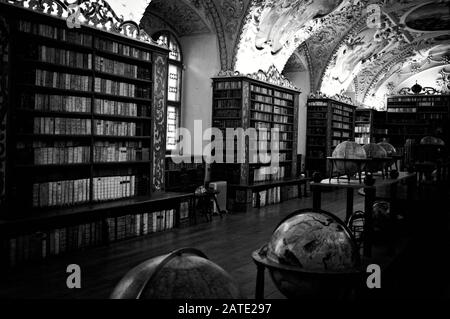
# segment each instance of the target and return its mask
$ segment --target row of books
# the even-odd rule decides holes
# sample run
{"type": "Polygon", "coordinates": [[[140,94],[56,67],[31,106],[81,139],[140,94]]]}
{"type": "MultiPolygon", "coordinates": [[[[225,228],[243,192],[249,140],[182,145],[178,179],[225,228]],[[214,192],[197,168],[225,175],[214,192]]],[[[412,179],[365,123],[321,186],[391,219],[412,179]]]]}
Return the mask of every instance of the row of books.
{"type": "MultiPolygon", "coordinates": [[[[101,120],[95,120],[95,134],[101,136],[128,136],[132,137],[136,136],[137,130],[137,124],[132,122],[120,122],[101,120]]],[[[142,128],[139,126],[140,130],[142,128]]]]}
{"type": "Polygon", "coordinates": [[[91,113],[91,100],[90,98],[74,96],[56,95],[38,94],[33,95],[23,95],[21,105],[22,108],[29,108],[33,105],[35,110],[42,111],[78,113],[91,113]]]}
{"type": "Polygon", "coordinates": [[[113,101],[101,99],[95,99],[94,105],[94,109],[96,114],[108,115],[127,116],[133,117],[140,116],[147,116],[146,107],[135,103],[129,103],[125,102],[113,101]]]}
{"type": "Polygon", "coordinates": [[[92,47],[92,35],[82,33],[77,30],[76,31],[65,28],[60,28],[43,24],[36,24],[29,22],[31,21],[20,20],[18,25],[19,31],[29,33],[36,35],[61,41],[84,46],[92,47]]]}
{"type": "Polygon", "coordinates": [[[134,176],[121,176],[99,177],[94,178],[93,183],[93,201],[101,201],[118,199],[132,197],[137,194],[137,177],[133,175],[134,176]]]}
{"type": "Polygon", "coordinates": [[[307,138],[307,142],[308,146],[324,146],[325,148],[326,142],[326,141],[324,137],[316,137],[308,136],[307,138]]]}
{"type": "Polygon", "coordinates": [[[109,142],[96,142],[94,148],[94,162],[100,163],[119,162],[142,161],[149,161],[149,148],[141,148],[143,147],[138,145],[142,143],[131,142],[121,143],[114,143],[110,144],[109,142]]]}
{"type": "Polygon", "coordinates": [[[272,97],[261,95],[256,94],[252,94],[252,99],[258,102],[269,103],[267,104],[272,104],[272,97]]]}
{"type": "MultiPolygon", "coordinates": [[[[77,146],[73,147],[67,146],[62,147],[40,147],[34,148],[34,165],[53,165],[70,164],[74,164],[89,163],[90,159],[90,146],[77,146]]],[[[67,144],[67,142],[62,142],[61,144],[67,144]]]]}
{"type": "Polygon", "coordinates": [[[327,121],[325,120],[312,119],[308,119],[307,124],[309,126],[325,126],[327,125],[327,121]]]}
{"type": "Polygon", "coordinates": [[[275,97],[289,100],[293,100],[294,96],[292,94],[281,92],[275,90],[274,93],[274,95],[275,97]]]}
{"type": "Polygon", "coordinates": [[[216,107],[214,108],[219,109],[224,109],[235,108],[240,109],[241,106],[239,101],[235,100],[217,100],[215,101],[216,107]]]}
{"type": "Polygon", "coordinates": [[[112,53],[145,61],[151,61],[151,53],[148,51],[129,46],[124,44],[109,40],[97,38],[95,40],[95,47],[96,49],[112,53]]]}
{"type": "Polygon", "coordinates": [[[240,120],[214,120],[213,126],[217,128],[237,128],[242,127],[242,121],[240,120]]]}
{"type": "Polygon", "coordinates": [[[275,122],[287,124],[292,124],[292,121],[293,119],[289,117],[280,115],[274,115],[273,120],[275,122]]]}
{"type": "Polygon", "coordinates": [[[273,93],[274,92],[270,89],[263,87],[251,84],[251,91],[254,92],[268,95],[272,95],[273,93]]]}
{"type": "Polygon", "coordinates": [[[40,86],[52,88],[69,90],[84,91],[90,91],[91,88],[92,78],[89,76],[78,75],[65,73],[61,73],[50,71],[37,69],[35,72],[35,85],[40,86]]]}
{"type": "Polygon", "coordinates": [[[277,99],[279,98],[274,98],[273,103],[278,106],[285,107],[293,107],[293,106],[292,102],[289,102],[285,100],[277,99]]]}
{"type": "Polygon", "coordinates": [[[332,103],[333,112],[338,111],[342,111],[345,116],[345,112],[346,112],[351,115],[352,113],[353,115],[354,109],[351,107],[335,103],[332,103]]]}
{"type": "Polygon", "coordinates": [[[272,169],[274,168],[267,166],[269,167],[264,167],[258,168],[253,170],[253,182],[258,183],[256,182],[275,181],[280,180],[285,178],[286,176],[286,167],[282,166],[277,168],[278,169],[272,169]]]}
{"type": "Polygon", "coordinates": [[[283,108],[285,107],[274,106],[274,111],[272,111],[276,114],[289,115],[293,116],[293,111],[289,109],[283,108]]]}
{"type": "Polygon", "coordinates": [[[46,259],[51,256],[56,256],[71,251],[101,244],[103,240],[102,233],[102,221],[56,229],[48,232],[37,232],[30,234],[13,237],[8,240],[7,255],[8,256],[10,268],[27,261],[32,260],[46,259]]]}
{"type": "Polygon", "coordinates": [[[147,80],[151,80],[152,75],[151,72],[151,68],[147,67],[142,67],[109,59],[100,56],[96,56],[95,61],[95,70],[102,72],[107,73],[134,78],[142,79],[147,80]]]}
{"type": "Polygon", "coordinates": [[[308,107],[326,107],[324,108],[314,108],[314,110],[321,111],[327,111],[328,102],[327,101],[315,100],[308,100],[308,107]]]}
{"type": "Polygon", "coordinates": [[[272,113],[272,105],[259,103],[253,102],[252,105],[252,110],[262,112],[272,113]]]}
{"type": "Polygon", "coordinates": [[[40,45],[37,49],[37,57],[38,61],[70,67],[74,68],[87,69],[92,70],[92,54],[76,52],[68,50],[57,48],[49,47],[44,45],[40,45]]]}
{"type": "Polygon", "coordinates": [[[448,95],[440,95],[442,96],[437,95],[433,95],[431,96],[406,96],[392,97],[388,98],[388,103],[397,102],[418,102],[416,101],[425,102],[433,102],[448,101],[450,100],[450,96],[448,95]]]}
{"type": "Polygon", "coordinates": [[[272,115],[270,114],[260,113],[256,112],[252,112],[251,118],[252,120],[263,121],[272,121],[272,115]]]}
{"type": "Polygon", "coordinates": [[[108,238],[110,242],[112,242],[129,238],[143,236],[153,233],[169,230],[174,228],[175,214],[175,209],[167,210],[138,214],[133,214],[107,219],[108,229],[108,238]]]}
{"type": "Polygon", "coordinates": [[[266,122],[254,122],[253,125],[256,129],[260,130],[261,129],[270,131],[271,127],[271,124],[266,122]]]}
{"type": "Polygon", "coordinates": [[[307,130],[307,134],[310,135],[310,134],[315,135],[325,135],[326,133],[326,128],[324,127],[310,127],[308,126],[307,130]]]}
{"type": "Polygon", "coordinates": [[[280,124],[274,124],[273,127],[274,129],[278,129],[280,131],[293,131],[293,127],[292,125],[280,124]]]}
{"type": "Polygon", "coordinates": [[[59,135],[87,135],[91,134],[91,119],[74,119],[68,118],[38,117],[34,117],[34,126],[33,130],[34,134],[59,135]]]}
{"type": "Polygon", "coordinates": [[[352,117],[352,111],[348,111],[340,110],[335,108],[334,110],[333,108],[333,114],[335,114],[344,116],[348,117],[352,117]]]}
{"type": "Polygon", "coordinates": [[[220,90],[214,92],[214,98],[220,98],[218,99],[225,98],[237,100],[242,98],[242,91],[238,90],[220,90]]]}
{"type": "MultiPolygon", "coordinates": [[[[102,244],[106,241],[111,242],[133,237],[143,236],[153,233],[168,230],[174,228],[176,210],[171,209],[154,212],[145,212],[106,219],[106,224],[101,220],[89,223],[59,228],[47,231],[40,231],[29,234],[15,236],[6,240],[2,257],[2,260],[8,263],[10,267],[13,267],[27,261],[45,259],[51,256],[57,256],[68,252],[102,244]]],[[[189,218],[189,202],[183,202],[180,206],[180,221],[189,218]]]]}
{"type": "Polygon", "coordinates": [[[240,81],[219,81],[221,82],[216,82],[216,89],[219,90],[228,90],[241,89],[242,87],[242,82],[240,81]]]}
{"type": "Polygon", "coordinates": [[[123,96],[127,97],[149,99],[150,97],[150,87],[146,87],[128,83],[115,81],[99,78],[95,78],[95,86],[94,88],[95,92],[106,94],[123,96]]]}
{"type": "Polygon", "coordinates": [[[371,138],[369,137],[356,137],[355,140],[356,143],[362,145],[370,144],[371,142],[371,138]]]}
{"type": "Polygon", "coordinates": [[[350,133],[348,132],[337,131],[333,131],[333,136],[336,137],[341,137],[346,138],[350,137],[350,133]]]}
{"type": "Polygon", "coordinates": [[[252,204],[254,208],[258,207],[258,199],[259,201],[259,207],[264,207],[270,205],[276,204],[281,202],[281,187],[277,187],[273,188],[270,188],[270,189],[258,192],[254,192],[253,195],[252,200],[252,204]]]}
{"type": "Polygon", "coordinates": [[[239,117],[241,116],[240,111],[241,110],[229,110],[223,109],[225,110],[216,109],[214,112],[214,116],[217,117],[239,117]]]}
{"type": "Polygon", "coordinates": [[[333,128],[345,129],[349,130],[350,129],[350,125],[348,124],[333,122],[332,127],[333,125],[333,128]]]}
{"type": "Polygon", "coordinates": [[[430,113],[420,114],[419,112],[418,117],[418,119],[421,120],[439,120],[448,119],[449,117],[449,115],[447,114],[442,114],[430,113]]]}
{"type": "Polygon", "coordinates": [[[370,125],[368,125],[362,126],[359,125],[355,126],[355,133],[370,133],[371,129],[370,125]]]}
{"type": "Polygon", "coordinates": [[[327,113],[317,112],[308,112],[308,115],[307,115],[309,119],[326,119],[327,117],[327,113]]]}
{"type": "Polygon", "coordinates": [[[387,112],[390,113],[416,113],[417,111],[417,107],[388,107],[387,112]]]}
{"type": "Polygon", "coordinates": [[[33,207],[44,207],[61,206],[72,205],[80,203],[88,202],[90,197],[90,179],[79,179],[77,180],[71,180],[42,183],[37,183],[33,185],[33,207]]]}
{"type": "Polygon", "coordinates": [[[336,115],[333,115],[333,121],[339,121],[347,123],[351,123],[353,121],[348,117],[336,115]]]}

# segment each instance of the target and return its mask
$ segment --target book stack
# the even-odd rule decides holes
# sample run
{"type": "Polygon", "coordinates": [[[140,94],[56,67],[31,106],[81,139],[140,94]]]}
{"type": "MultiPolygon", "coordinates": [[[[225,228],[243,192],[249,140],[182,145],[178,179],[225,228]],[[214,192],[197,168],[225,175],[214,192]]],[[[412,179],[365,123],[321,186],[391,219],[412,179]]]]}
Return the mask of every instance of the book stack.
{"type": "Polygon", "coordinates": [[[136,176],[113,176],[109,177],[98,177],[94,178],[93,185],[93,201],[103,201],[119,199],[132,197],[137,194],[137,180],[136,176]]]}
{"type": "Polygon", "coordinates": [[[33,186],[33,207],[45,207],[64,206],[68,206],[81,203],[88,202],[90,197],[90,183],[89,179],[80,179],[78,180],[69,180],[52,182],[42,183],[35,183],[33,186]]]}

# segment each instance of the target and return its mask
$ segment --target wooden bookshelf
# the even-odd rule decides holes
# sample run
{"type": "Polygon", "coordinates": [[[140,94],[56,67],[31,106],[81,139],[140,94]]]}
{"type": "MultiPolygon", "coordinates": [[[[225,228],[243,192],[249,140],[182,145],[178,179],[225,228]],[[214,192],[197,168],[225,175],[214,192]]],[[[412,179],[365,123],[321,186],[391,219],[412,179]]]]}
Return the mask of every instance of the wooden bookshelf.
{"type": "Polygon", "coordinates": [[[442,138],[446,143],[450,143],[450,126],[449,122],[450,106],[450,95],[403,95],[389,97],[387,101],[387,124],[390,143],[400,149],[404,147],[406,140],[411,139],[418,143],[424,136],[434,136],[442,138]]]}
{"type": "Polygon", "coordinates": [[[191,156],[180,159],[174,161],[172,156],[167,156],[166,159],[165,181],[166,191],[175,192],[175,191],[186,192],[194,192],[197,187],[204,185],[205,173],[205,164],[202,157],[195,157],[191,156]]]}
{"type": "Polygon", "coordinates": [[[355,142],[361,145],[369,144],[374,142],[373,132],[374,130],[374,116],[375,110],[369,109],[359,108],[355,110],[355,142]]]}
{"type": "MultiPolygon", "coordinates": [[[[0,92],[1,123],[0,128],[0,148],[7,151],[0,158],[0,258],[3,264],[14,265],[63,253],[69,251],[180,226],[180,220],[189,218],[191,194],[164,193],[168,50],[144,37],[138,39],[118,33],[82,24],[81,28],[69,29],[63,17],[25,8],[18,2],[15,6],[1,2],[0,7],[0,24],[1,84],[8,83],[0,92]],[[58,244],[68,249],[56,249],[58,244]]],[[[112,24],[122,24],[113,19],[112,24]]]]}
{"type": "Polygon", "coordinates": [[[337,145],[345,141],[353,141],[355,136],[355,113],[356,107],[350,104],[327,98],[317,98],[313,99],[308,99],[307,106],[307,131],[306,154],[306,170],[311,174],[317,171],[323,174],[328,174],[327,157],[333,156],[331,155],[337,145]]]}
{"type": "MultiPolygon", "coordinates": [[[[227,128],[241,128],[245,130],[249,128],[255,128],[258,136],[258,142],[256,146],[259,150],[259,140],[266,139],[270,145],[270,132],[273,127],[279,129],[279,138],[280,168],[276,174],[268,172],[270,164],[261,163],[258,158],[250,158],[250,142],[245,145],[245,163],[237,164],[236,154],[234,163],[226,163],[224,157],[224,164],[217,163],[212,165],[212,181],[227,181],[229,186],[227,208],[232,211],[246,211],[253,206],[253,188],[243,188],[238,185],[252,185],[264,182],[267,190],[278,187],[271,184],[295,177],[297,170],[296,166],[298,130],[298,91],[260,81],[246,76],[234,76],[230,77],[219,77],[213,78],[213,126],[222,130],[224,138],[224,145],[226,145],[226,136],[225,132],[227,128]]],[[[273,198],[267,202],[276,203],[281,201],[283,189],[271,191],[273,198]]],[[[237,141],[235,141],[235,153],[237,153],[237,141]]]]}

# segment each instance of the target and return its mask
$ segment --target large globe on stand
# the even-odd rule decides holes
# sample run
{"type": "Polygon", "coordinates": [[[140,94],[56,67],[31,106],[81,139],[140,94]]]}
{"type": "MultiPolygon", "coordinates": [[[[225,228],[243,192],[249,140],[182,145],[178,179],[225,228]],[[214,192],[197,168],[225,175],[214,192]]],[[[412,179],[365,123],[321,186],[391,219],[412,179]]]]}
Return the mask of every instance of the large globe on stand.
{"type": "Polygon", "coordinates": [[[386,142],[381,142],[377,144],[386,150],[385,151],[387,152],[387,156],[390,157],[396,155],[396,150],[394,146],[386,142]]]}
{"type": "Polygon", "coordinates": [[[313,211],[308,209],[296,212],[287,217],[275,230],[268,244],[260,250],[260,254],[269,269],[272,279],[279,290],[288,298],[320,298],[343,299],[350,296],[355,279],[359,277],[359,267],[360,261],[359,252],[353,236],[345,224],[333,215],[324,211],[313,211]]]}
{"type": "Polygon", "coordinates": [[[373,173],[374,172],[382,171],[384,167],[383,168],[383,163],[382,161],[378,161],[376,160],[381,160],[388,157],[386,150],[381,146],[377,144],[373,143],[365,145],[363,147],[366,153],[368,159],[372,159],[376,161],[368,163],[366,165],[366,170],[373,173]]]}
{"type": "Polygon", "coordinates": [[[350,160],[361,160],[367,158],[366,152],[362,146],[354,142],[346,141],[336,146],[336,147],[332,154],[333,159],[344,159],[344,161],[335,160],[334,168],[336,172],[340,174],[344,174],[351,177],[360,171],[363,167],[362,165],[350,160]]]}
{"type": "Polygon", "coordinates": [[[425,136],[427,137],[422,138],[420,144],[423,145],[432,145],[441,146],[445,146],[445,142],[442,139],[430,136],[425,136]]]}
{"type": "Polygon", "coordinates": [[[238,299],[242,298],[239,288],[229,274],[220,267],[206,258],[204,254],[194,249],[182,249],[169,254],[156,257],[142,263],[129,271],[116,286],[111,296],[112,299],[238,299]]]}

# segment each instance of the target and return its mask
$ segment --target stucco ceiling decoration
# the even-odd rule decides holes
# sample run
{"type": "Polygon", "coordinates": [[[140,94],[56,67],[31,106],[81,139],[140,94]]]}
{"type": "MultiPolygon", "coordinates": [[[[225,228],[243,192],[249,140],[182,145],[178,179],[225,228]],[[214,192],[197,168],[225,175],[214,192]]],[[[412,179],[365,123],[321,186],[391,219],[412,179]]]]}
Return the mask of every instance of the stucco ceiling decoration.
{"type": "Polygon", "coordinates": [[[278,70],[282,71],[286,63],[296,49],[309,38],[323,29],[333,28],[337,24],[342,23],[348,29],[348,21],[352,17],[354,12],[360,11],[365,1],[358,0],[332,1],[320,0],[322,1],[300,0],[293,1],[283,0],[252,0],[235,52],[234,69],[241,72],[247,73],[259,69],[267,69],[274,64],[278,70]]]}
{"type": "Polygon", "coordinates": [[[194,9],[184,1],[174,0],[152,0],[146,11],[152,15],[156,16],[165,21],[175,30],[178,36],[207,33],[211,32],[210,28],[198,11],[194,9]]]}

